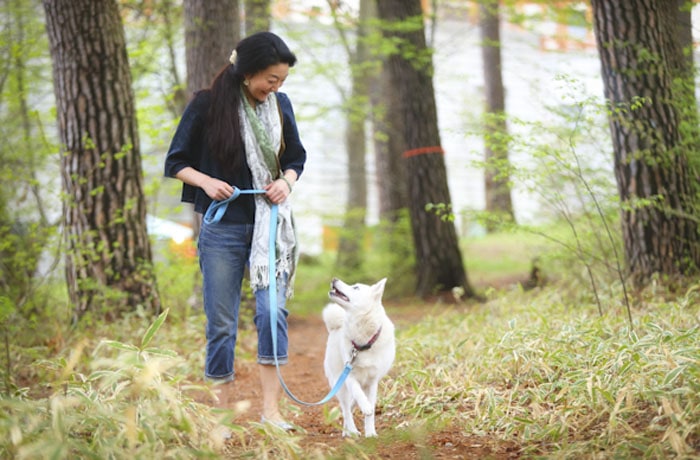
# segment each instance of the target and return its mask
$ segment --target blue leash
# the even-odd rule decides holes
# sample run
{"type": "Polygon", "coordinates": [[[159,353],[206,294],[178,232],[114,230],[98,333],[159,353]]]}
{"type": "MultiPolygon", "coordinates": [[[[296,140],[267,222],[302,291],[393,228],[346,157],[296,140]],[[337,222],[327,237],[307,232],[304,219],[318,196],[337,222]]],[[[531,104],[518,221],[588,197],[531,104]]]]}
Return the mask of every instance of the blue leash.
{"type": "MultiPolygon", "coordinates": [[[[271,204],[271,210],[269,240],[269,288],[270,322],[272,334],[273,354],[278,377],[282,387],[287,395],[296,403],[306,406],[315,406],[324,404],[334,397],[342,387],[352,369],[352,365],[358,352],[354,347],[351,357],[346,363],[342,373],[331,390],[324,398],[317,402],[306,402],[299,399],[290,391],[285,383],[281,372],[277,354],[277,329],[278,311],[276,277],[276,270],[272,269],[276,266],[276,234],[278,211],[278,204],[271,204]]],[[[208,224],[219,222],[225,213],[228,204],[243,194],[264,194],[266,190],[253,189],[241,190],[234,186],[234,192],[230,197],[224,200],[212,202],[203,217],[203,221],[208,224]]]]}

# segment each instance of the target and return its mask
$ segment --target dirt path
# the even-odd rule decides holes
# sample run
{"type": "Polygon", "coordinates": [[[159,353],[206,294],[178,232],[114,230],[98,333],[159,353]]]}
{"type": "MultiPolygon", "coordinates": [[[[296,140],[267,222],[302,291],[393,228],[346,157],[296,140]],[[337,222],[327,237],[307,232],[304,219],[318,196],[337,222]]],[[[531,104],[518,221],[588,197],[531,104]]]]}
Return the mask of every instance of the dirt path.
{"type": "MultiPolygon", "coordinates": [[[[407,436],[391,436],[392,441],[384,442],[384,434],[397,424],[397,419],[389,420],[382,416],[379,406],[376,422],[381,441],[377,444],[378,458],[389,459],[429,458],[444,459],[509,459],[518,458],[517,445],[503,443],[493,439],[467,435],[457,426],[450,426],[437,433],[430,434],[427,439],[411,441],[407,436]]],[[[320,317],[295,318],[292,314],[289,320],[290,355],[289,364],[281,369],[287,386],[296,397],[304,401],[314,402],[324,397],[330,391],[323,370],[323,361],[327,332],[320,317]]],[[[259,379],[257,365],[249,361],[242,363],[236,363],[236,379],[233,385],[228,386],[228,394],[222,395],[230,404],[249,400],[250,408],[238,416],[234,422],[245,426],[250,422],[258,422],[261,414],[259,379]]],[[[307,448],[329,446],[334,448],[344,442],[338,427],[324,424],[323,407],[301,407],[297,410],[287,410],[288,420],[305,429],[303,445],[307,448]]],[[[391,315],[398,328],[404,321],[415,321],[417,312],[407,312],[406,317],[391,315]]],[[[358,426],[362,432],[362,421],[356,416],[358,426]]],[[[333,400],[328,405],[337,406],[337,402],[333,400]]]]}

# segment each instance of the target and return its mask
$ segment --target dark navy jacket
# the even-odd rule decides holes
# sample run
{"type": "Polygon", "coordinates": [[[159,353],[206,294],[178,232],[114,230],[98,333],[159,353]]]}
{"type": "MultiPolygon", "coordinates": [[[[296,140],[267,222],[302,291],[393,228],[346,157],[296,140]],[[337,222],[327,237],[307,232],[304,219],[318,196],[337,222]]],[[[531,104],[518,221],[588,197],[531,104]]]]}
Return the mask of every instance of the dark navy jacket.
{"type": "MultiPolygon", "coordinates": [[[[212,156],[206,140],[206,122],[211,99],[209,90],[204,90],[197,93],[184,112],[175,133],[165,160],[165,177],[174,177],[179,171],[188,166],[208,175],[225,181],[241,189],[252,189],[252,175],[243,154],[244,166],[228,176],[224,175],[212,156]]],[[[283,115],[283,135],[285,148],[280,160],[282,172],[291,168],[301,177],[306,159],[306,152],[300,140],[291,102],[286,94],[278,92],[277,99],[283,115]]],[[[230,203],[221,221],[235,223],[254,223],[255,207],[253,195],[243,194],[230,203]]],[[[203,214],[212,201],[201,188],[183,184],[182,201],[194,204],[195,211],[203,214]]]]}

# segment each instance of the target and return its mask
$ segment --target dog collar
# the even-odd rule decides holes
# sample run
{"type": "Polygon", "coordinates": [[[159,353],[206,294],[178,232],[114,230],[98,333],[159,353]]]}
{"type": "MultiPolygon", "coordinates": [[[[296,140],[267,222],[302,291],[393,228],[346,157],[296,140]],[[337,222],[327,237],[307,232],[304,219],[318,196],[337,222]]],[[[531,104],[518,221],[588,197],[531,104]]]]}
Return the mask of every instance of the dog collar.
{"type": "Polygon", "coordinates": [[[351,342],[353,346],[356,351],[364,351],[370,349],[374,343],[375,343],[381,332],[382,328],[381,325],[377,332],[373,335],[367,343],[363,345],[358,345],[354,340],[352,341],[351,342]]]}

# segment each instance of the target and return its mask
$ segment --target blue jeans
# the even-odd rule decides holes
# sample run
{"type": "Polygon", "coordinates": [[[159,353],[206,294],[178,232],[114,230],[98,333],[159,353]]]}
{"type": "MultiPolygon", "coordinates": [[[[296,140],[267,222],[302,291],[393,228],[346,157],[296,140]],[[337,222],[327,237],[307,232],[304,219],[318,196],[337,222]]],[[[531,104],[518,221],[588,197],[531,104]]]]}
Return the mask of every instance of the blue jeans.
{"type": "MultiPolygon", "coordinates": [[[[207,320],[206,329],[206,348],[205,377],[210,380],[229,381],[234,379],[234,351],[236,343],[242,283],[250,255],[253,225],[222,223],[202,224],[198,242],[199,263],[203,278],[203,296],[204,308],[207,320]]],[[[258,364],[274,364],[274,356],[270,323],[270,310],[268,289],[255,291],[256,305],[255,323],[258,334],[258,364]]],[[[287,278],[277,280],[278,293],[277,298],[277,356],[279,364],[286,364],[288,350],[286,296],[287,278]]]]}

